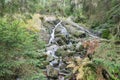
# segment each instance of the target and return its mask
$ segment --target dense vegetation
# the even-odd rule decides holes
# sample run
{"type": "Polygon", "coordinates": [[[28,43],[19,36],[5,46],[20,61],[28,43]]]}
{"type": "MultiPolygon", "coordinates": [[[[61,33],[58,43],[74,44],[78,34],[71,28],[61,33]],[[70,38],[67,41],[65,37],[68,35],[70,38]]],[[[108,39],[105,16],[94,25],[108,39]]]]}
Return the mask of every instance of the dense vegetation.
{"type": "Polygon", "coordinates": [[[36,51],[41,48],[44,47],[44,43],[42,41],[40,42],[37,41],[41,41],[36,38],[37,36],[38,35],[33,32],[28,32],[23,25],[19,25],[22,24],[24,24],[19,21],[15,20],[10,22],[4,19],[1,19],[0,22],[0,38],[0,69],[1,67],[0,74],[0,79],[3,80],[7,80],[11,79],[12,80],[20,77],[24,79],[28,79],[30,78],[32,79],[43,76],[38,72],[40,71],[39,68],[38,68],[41,63],[42,59],[39,59],[40,55],[36,51]],[[39,46],[40,45],[42,46],[39,46]]]}
{"type": "MultiPolygon", "coordinates": [[[[119,80],[120,78],[120,50],[119,52],[120,44],[120,0],[0,0],[0,80],[14,80],[19,78],[23,80],[32,80],[36,79],[45,80],[45,76],[41,71],[40,66],[41,68],[43,61],[44,63],[44,59],[42,56],[41,58],[42,52],[37,52],[37,50],[42,50],[45,46],[45,42],[41,40],[41,37],[39,33],[40,31],[35,29],[31,29],[30,24],[29,26],[28,20],[32,19],[33,14],[37,13],[45,15],[54,15],[58,17],[66,17],[64,18],[70,17],[74,22],[79,23],[91,30],[92,32],[101,37],[109,40],[109,42],[102,43],[102,44],[97,50],[94,56],[94,62],[95,66],[98,66],[103,67],[108,70],[108,71],[112,77],[113,80],[119,80]]],[[[84,80],[93,80],[95,79],[95,75],[92,76],[88,74],[86,79],[84,80]]]]}
{"type": "Polygon", "coordinates": [[[82,23],[88,27],[90,27],[94,29],[94,30],[98,30],[99,28],[99,32],[103,32],[103,34],[101,36],[105,38],[110,38],[110,34],[115,35],[119,37],[119,28],[120,10],[120,1],[118,0],[110,0],[112,1],[106,0],[72,0],[49,0],[51,1],[43,0],[29,0],[31,1],[25,0],[1,0],[0,6],[1,12],[0,10],[0,15],[2,16],[6,14],[12,15],[14,13],[25,14],[25,12],[27,17],[27,13],[37,13],[53,15],[66,17],[71,16],[72,16],[73,20],[76,22],[82,23]]]}

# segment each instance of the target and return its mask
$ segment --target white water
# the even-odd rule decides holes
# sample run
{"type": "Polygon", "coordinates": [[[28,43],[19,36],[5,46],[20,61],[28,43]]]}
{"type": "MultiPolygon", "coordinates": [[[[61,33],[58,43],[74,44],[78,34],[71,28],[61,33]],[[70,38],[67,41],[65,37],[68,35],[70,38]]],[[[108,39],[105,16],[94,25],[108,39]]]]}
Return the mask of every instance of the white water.
{"type": "Polygon", "coordinates": [[[51,45],[51,43],[56,43],[55,38],[55,32],[56,28],[60,25],[62,21],[60,21],[55,27],[52,31],[51,36],[50,34],[50,39],[48,45],[51,45]]]}

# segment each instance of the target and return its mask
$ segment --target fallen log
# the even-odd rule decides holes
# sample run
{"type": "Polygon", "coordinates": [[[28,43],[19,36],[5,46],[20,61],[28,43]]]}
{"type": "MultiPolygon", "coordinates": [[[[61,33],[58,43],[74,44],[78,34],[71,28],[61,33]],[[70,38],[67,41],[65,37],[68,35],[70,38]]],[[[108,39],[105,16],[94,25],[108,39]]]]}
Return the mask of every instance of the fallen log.
{"type": "Polygon", "coordinates": [[[75,27],[79,30],[86,33],[87,34],[91,37],[95,39],[99,39],[101,41],[110,42],[110,40],[105,39],[101,38],[98,36],[97,36],[85,28],[70,20],[64,19],[59,19],[62,20],[62,23],[67,24],[68,24],[75,27]]]}

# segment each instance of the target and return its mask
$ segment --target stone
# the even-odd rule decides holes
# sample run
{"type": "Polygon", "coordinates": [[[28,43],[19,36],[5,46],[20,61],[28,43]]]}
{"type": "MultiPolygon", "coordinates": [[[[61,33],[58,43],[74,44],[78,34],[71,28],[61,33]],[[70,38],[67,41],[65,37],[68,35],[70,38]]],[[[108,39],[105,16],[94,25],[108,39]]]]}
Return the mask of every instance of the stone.
{"type": "Polygon", "coordinates": [[[78,44],[76,44],[76,48],[74,49],[77,51],[81,51],[79,50],[83,49],[82,42],[78,42],[78,44]]]}
{"type": "Polygon", "coordinates": [[[64,57],[72,55],[76,52],[74,51],[66,50],[62,49],[58,49],[56,52],[56,56],[60,56],[64,57]]]}
{"type": "Polygon", "coordinates": [[[57,78],[59,74],[59,71],[50,65],[48,65],[47,68],[47,76],[55,78],[57,78]]]}
{"type": "Polygon", "coordinates": [[[67,40],[63,37],[59,37],[55,38],[56,41],[59,46],[65,45],[70,41],[67,40]]]}
{"type": "Polygon", "coordinates": [[[84,31],[79,30],[76,28],[72,26],[68,25],[64,26],[66,27],[70,34],[74,36],[74,37],[81,38],[86,37],[86,35],[84,31]]]}

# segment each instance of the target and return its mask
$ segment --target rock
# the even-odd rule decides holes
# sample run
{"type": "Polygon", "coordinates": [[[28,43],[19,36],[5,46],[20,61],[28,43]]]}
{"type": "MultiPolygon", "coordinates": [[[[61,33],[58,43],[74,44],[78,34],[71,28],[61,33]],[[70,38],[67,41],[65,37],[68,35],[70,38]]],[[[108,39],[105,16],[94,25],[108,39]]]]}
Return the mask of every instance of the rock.
{"type": "Polygon", "coordinates": [[[58,51],[56,50],[60,47],[59,46],[54,44],[46,48],[46,51],[50,51],[48,50],[54,51],[58,51]]]}
{"type": "Polygon", "coordinates": [[[52,45],[46,48],[46,52],[47,50],[46,55],[55,57],[56,58],[57,58],[55,54],[55,53],[59,47],[59,46],[56,45],[52,45]]]}
{"type": "Polygon", "coordinates": [[[66,68],[66,64],[63,62],[63,58],[61,56],[59,59],[59,66],[60,70],[64,70],[62,69],[66,68]]]}
{"type": "Polygon", "coordinates": [[[55,68],[50,65],[48,65],[47,68],[47,76],[54,78],[58,78],[59,72],[58,70],[54,69],[55,68]]]}
{"type": "Polygon", "coordinates": [[[76,28],[72,26],[68,25],[64,26],[66,27],[70,34],[74,36],[75,37],[79,38],[83,38],[87,36],[86,35],[84,31],[79,30],[76,28]]]}
{"type": "Polygon", "coordinates": [[[61,27],[57,27],[55,33],[56,34],[60,34],[61,32],[61,27]]]}
{"type": "Polygon", "coordinates": [[[68,52],[63,49],[58,49],[56,52],[56,56],[60,56],[65,57],[67,53],[68,52]]]}
{"type": "Polygon", "coordinates": [[[44,22],[52,22],[57,20],[56,17],[57,16],[47,15],[43,15],[43,18],[44,22]]]}
{"type": "Polygon", "coordinates": [[[76,48],[74,49],[77,51],[81,51],[79,50],[83,49],[82,42],[78,42],[78,44],[76,44],[76,48]]]}
{"type": "Polygon", "coordinates": [[[56,42],[59,46],[66,45],[66,44],[62,39],[61,37],[57,37],[56,39],[55,37],[56,42]]]}
{"type": "Polygon", "coordinates": [[[48,55],[50,56],[47,56],[46,60],[48,61],[52,61],[54,58],[55,57],[48,55]]]}
{"type": "Polygon", "coordinates": [[[54,67],[58,67],[59,63],[59,60],[58,59],[54,59],[54,60],[50,62],[50,65],[54,67]]]}
{"type": "Polygon", "coordinates": [[[56,39],[55,37],[57,43],[61,46],[61,45],[65,45],[69,42],[68,41],[65,35],[61,34],[59,34],[55,35],[56,39]]]}
{"type": "Polygon", "coordinates": [[[60,56],[64,57],[72,55],[76,52],[74,51],[66,50],[62,49],[58,49],[56,52],[56,56],[60,56]]]}
{"type": "Polygon", "coordinates": [[[64,76],[60,75],[59,74],[58,80],[65,80],[64,76]]]}
{"type": "Polygon", "coordinates": [[[85,38],[86,36],[86,34],[82,31],[77,31],[72,35],[78,38],[85,38]]]}

